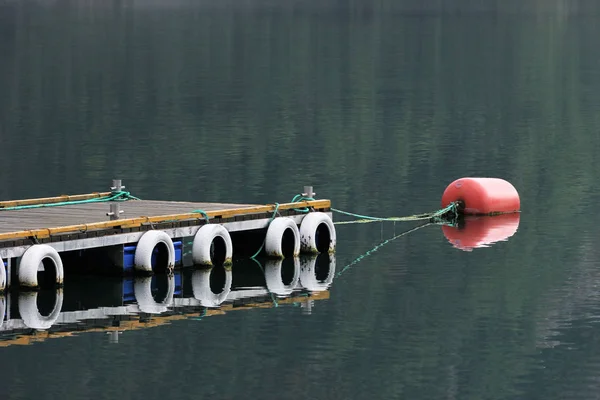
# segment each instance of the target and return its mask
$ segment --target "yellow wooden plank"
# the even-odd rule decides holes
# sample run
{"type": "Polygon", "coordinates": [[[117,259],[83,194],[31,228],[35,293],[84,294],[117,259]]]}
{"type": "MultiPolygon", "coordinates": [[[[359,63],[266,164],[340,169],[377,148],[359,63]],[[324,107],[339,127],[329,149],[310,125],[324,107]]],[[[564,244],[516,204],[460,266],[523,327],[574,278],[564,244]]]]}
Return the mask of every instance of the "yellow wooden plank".
{"type": "MultiPolygon", "coordinates": [[[[265,205],[241,208],[237,208],[217,210],[206,211],[206,214],[211,218],[215,217],[228,218],[244,215],[273,212],[277,206],[273,205],[265,205]]],[[[163,215],[148,217],[148,222],[156,223],[170,221],[177,221],[193,219],[204,219],[203,215],[199,213],[187,213],[183,214],[163,215]]],[[[313,207],[318,209],[325,208],[329,208],[331,204],[330,200],[313,200],[315,201],[310,201],[294,203],[288,203],[280,204],[278,210],[287,210],[297,208],[313,207]]]]}
{"type": "Polygon", "coordinates": [[[0,201],[0,208],[4,208],[20,206],[43,204],[50,204],[63,202],[70,201],[78,201],[106,197],[112,194],[111,192],[95,192],[95,193],[75,195],[65,195],[50,197],[19,200],[0,201]]]}
{"type": "MultiPolygon", "coordinates": [[[[178,222],[177,221],[204,219],[203,215],[199,213],[186,213],[179,214],[152,216],[146,216],[84,224],[78,224],[72,225],[11,232],[0,234],[0,241],[7,240],[15,240],[33,237],[40,239],[60,234],[84,232],[95,230],[106,230],[116,228],[129,228],[141,226],[142,224],[149,223],[178,222]]],[[[262,213],[275,212],[276,204],[207,211],[206,214],[211,218],[215,217],[228,218],[238,216],[262,213]]],[[[278,210],[287,210],[297,208],[312,207],[318,209],[325,208],[329,208],[331,204],[330,200],[315,200],[293,203],[288,203],[280,204],[278,210]]]]}

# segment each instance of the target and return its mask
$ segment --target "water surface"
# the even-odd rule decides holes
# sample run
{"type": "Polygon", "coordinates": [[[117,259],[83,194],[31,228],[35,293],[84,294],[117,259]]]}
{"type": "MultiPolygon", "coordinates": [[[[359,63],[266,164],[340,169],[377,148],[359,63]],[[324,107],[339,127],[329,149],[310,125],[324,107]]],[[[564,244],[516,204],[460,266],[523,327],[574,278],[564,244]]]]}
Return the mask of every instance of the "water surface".
{"type": "MultiPolygon", "coordinates": [[[[334,207],[370,215],[393,216],[437,210],[442,192],[451,181],[462,176],[493,176],[511,181],[521,194],[522,208],[517,231],[509,240],[465,251],[452,245],[439,226],[429,226],[387,243],[348,269],[343,268],[362,254],[414,224],[370,224],[338,226],[337,272],[326,298],[313,302],[309,313],[300,301],[275,307],[270,296],[258,299],[270,308],[255,307],[200,319],[180,318],[143,329],[122,330],[117,343],[103,330],[1,348],[2,398],[201,398],[433,398],[556,399],[596,397],[600,361],[597,228],[597,182],[600,144],[600,68],[598,4],[586,1],[453,2],[383,1],[374,3],[325,1],[164,2],[154,1],[0,2],[0,169],[0,198],[9,199],[106,190],[112,178],[121,178],[132,193],[142,198],[255,203],[285,202],[310,183],[320,198],[331,198],[334,207]]],[[[70,310],[103,307],[103,292],[85,297],[86,288],[120,288],[121,281],[103,287],[97,280],[67,277],[64,295],[70,310]]],[[[176,306],[167,315],[184,314],[176,306]]],[[[233,268],[250,269],[244,261],[233,268]]]]}

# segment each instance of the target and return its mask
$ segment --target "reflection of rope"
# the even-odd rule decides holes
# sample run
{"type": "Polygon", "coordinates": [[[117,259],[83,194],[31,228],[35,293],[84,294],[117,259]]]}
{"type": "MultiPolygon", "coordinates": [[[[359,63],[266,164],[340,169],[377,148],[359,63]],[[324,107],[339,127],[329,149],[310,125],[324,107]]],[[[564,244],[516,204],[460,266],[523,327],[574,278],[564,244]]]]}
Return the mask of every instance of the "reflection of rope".
{"type": "Polygon", "coordinates": [[[194,320],[201,320],[206,316],[208,307],[205,307],[201,315],[197,317],[190,317],[187,319],[194,320]]]}
{"type": "Polygon", "coordinates": [[[432,222],[429,222],[413,228],[403,232],[388,239],[380,243],[371,249],[359,256],[350,263],[341,269],[337,274],[338,277],[342,275],[345,271],[349,269],[353,266],[372,254],[385,245],[401,237],[433,224],[432,222]]]}
{"type": "MultiPolygon", "coordinates": [[[[275,296],[274,295],[267,287],[267,290],[275,307],[278,307],[278,303],[275,296]]],[[[263,273],[263,275],[266,275],[265,271],[261,263],[253,257],[251,259],[258,264],[259,267],[263,273]]]]}

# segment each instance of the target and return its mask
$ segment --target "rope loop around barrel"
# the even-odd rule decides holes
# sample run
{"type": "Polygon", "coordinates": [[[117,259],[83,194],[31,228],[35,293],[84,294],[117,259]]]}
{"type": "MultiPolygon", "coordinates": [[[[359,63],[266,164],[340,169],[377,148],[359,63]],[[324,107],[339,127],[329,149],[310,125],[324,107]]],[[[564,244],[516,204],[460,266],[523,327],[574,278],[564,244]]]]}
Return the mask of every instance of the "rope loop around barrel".
{"type": "MultiPolygon", "coordinates": [[[[314,201],[315,199],[311,197],[307,197],[302,194],[296,194],[291,201],[291,203],[297,203],[307,201],[314,201]]],[[[297,212],[307,213],[311,210],[307,207],[303,207],[301,208],[294,208],[293,210],[297,212]]]]}

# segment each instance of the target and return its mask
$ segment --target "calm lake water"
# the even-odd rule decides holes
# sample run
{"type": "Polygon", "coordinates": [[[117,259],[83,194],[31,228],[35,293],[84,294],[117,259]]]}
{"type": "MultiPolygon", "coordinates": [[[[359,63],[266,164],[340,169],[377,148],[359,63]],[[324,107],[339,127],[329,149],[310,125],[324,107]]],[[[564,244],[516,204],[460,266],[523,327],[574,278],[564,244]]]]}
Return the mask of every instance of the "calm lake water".
{"type": "MultiPolygon", "coordinates": [[[[112,178],[121,178],[132,193],[141,198],[256,203],[286,202],[308,184],[337,208],[370,215],[397,216],[436,210],[445,187],[456,178],[467,176],[500,177],[513,183],[521,195],[522,209],[516,233],[507,240],[469,251],[453,246],[440,226],[429,226],[389,242],[348,268],[343,268],[374,247],[415,223],[339,225],[336,259],[319,261],[319,274],[334,274],[329,290],[308,294],[304,288],[287,299],[268,294],[261,266],[241,261],[233,266],[233,291],[241,298],[218,309],[171,307],[156,317],[146,314],[52,326],[49,332],[24,329],[0,336],[0,399],[53,398],[110,399],[216,398],[313,399],[540,399],[597,398],[600,385],[600,277],[598,164],[600,160],[600,3],[587,1],[440,2],[436,1],[333,1],[210,0],[0,1],[0,199],[10,199],[107,190],[112,178]],[[106,329],[120,320],[122,333],[110,336],[106,329]],[[81,331],[62,338],[58,331],[81,331]]],[[[123,295],[136,287],[132,281],[66,276],[63,312],[119,306],[123,295]]],[[[176,275],[176,298],[193,296],[193,270],[176,275]]],[[[54,294],[40,293],[40,304],[54,303],[54,294]]],[[[7,310],[17,314],[19,303],[14,295],[7,310]]],[[[153,282],[163,292],[167,282],[153,282]]]]}

